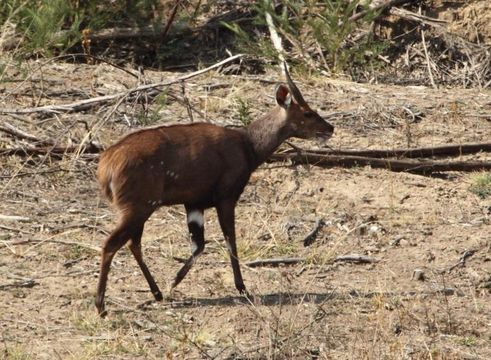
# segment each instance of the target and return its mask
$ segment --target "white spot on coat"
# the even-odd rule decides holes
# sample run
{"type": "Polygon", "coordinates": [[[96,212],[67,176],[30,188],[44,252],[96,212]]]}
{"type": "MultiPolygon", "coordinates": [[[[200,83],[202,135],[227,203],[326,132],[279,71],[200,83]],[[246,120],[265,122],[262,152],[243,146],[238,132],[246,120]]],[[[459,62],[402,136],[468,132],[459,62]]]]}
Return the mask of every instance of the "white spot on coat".
{"type": "Polygon", "coordinates": [[[193,210],[187,214],[187,220],[188,224],[192,223],[192,222],[196,223],[199,227],[203,227],[204,222],[203,213],[202,211],[198,210],[193,210]]]}

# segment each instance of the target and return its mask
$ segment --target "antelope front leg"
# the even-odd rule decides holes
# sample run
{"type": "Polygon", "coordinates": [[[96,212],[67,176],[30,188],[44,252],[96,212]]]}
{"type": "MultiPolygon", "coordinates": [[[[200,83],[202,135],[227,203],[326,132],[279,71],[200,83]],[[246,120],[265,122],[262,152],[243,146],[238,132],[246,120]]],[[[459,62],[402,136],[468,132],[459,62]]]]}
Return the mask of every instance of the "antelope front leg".
{"type": "Polygon", "coordinates": [[[227,200],[229,201],[223,201],[216,207],[220,225],[228,248],[232,267],[234,275],[234,280],[236,288],[241,294],[247,294],[241,273],[236,244],[235,229],[235,214],[234,216],[236,201],[227,200]]]}

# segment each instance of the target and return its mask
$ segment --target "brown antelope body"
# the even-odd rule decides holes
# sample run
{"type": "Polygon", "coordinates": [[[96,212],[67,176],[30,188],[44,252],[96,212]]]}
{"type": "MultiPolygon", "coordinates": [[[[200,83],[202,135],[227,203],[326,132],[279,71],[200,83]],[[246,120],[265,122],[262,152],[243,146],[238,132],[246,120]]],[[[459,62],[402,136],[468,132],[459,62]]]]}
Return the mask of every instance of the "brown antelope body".
{"type": "Polygon", "coordinates": [[[101,155],[97,174],[99,182],[104,193],[120,212],[120,222],[103,244],[100,274],[95,305],[101,315],[105,315],[104,298],[108,274],[112,260],[117,251],[127,242],[131,251],[142,271],[156,300],[162,300],[162,295],[142,257],[141,238],[145,222],[156,209],[163,205],[184,204],[187,215],[187,221],[193,245],[192,254],[176,275],[172,288],[179,284],[205,247],[203,211],[215,206],[229,252],[237,290],[242,293],[246,291],[240,270],[236,247],[234,210],[237,202],[253,171],[269,157],[283,141],[291,137],[308,138],[322,137],[327,138],[333,134],[333,127],[309,107],[286,71],[289,86],[280,85],[276,91],[277,106],[241,131],[203,123],[169,126],[141,130],[129,135],[110,147],[101,155]]]}

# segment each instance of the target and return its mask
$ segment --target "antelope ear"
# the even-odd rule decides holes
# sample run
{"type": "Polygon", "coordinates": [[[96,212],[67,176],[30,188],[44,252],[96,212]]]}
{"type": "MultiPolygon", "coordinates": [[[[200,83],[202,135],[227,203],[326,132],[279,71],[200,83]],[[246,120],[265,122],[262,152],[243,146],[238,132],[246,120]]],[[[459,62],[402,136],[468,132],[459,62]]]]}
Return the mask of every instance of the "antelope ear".
{"type": "Polygon", "coordinates": [[[288,108],[291,102],[292,98],[290,92],[290,90],[285,85],[281,84],[277,86],[276,93],[276,101],[278,105],[286,109],[288,108]]]}

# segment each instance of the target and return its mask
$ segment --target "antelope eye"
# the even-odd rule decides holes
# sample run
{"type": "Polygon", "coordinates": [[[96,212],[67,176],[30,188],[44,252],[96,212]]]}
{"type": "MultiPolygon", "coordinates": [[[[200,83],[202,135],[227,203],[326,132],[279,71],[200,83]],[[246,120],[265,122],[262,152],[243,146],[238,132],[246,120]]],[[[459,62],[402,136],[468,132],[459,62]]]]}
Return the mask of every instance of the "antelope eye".
{"type": "Polygon", "coordinates": [[[311,118],[313,118],[315,115],[315,113],[310,111],[305,112],[303,113],[304,117],[311,118]]]}

